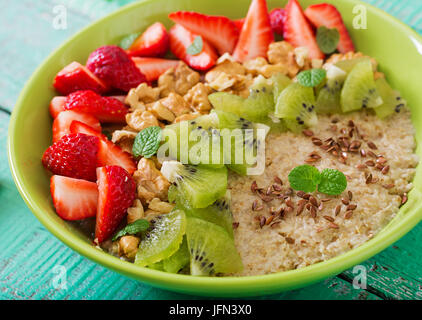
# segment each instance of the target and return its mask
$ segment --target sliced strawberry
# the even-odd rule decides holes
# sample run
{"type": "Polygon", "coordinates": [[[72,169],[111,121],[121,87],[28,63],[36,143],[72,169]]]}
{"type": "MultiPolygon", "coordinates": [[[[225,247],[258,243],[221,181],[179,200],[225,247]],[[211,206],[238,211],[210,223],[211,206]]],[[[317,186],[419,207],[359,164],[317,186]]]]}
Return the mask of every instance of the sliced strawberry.
{"type": "Polygon", "coordinates": [[[49,110],[50,114],[54,120],[58,115],[59,113],[65,110],[66,97],[62,96],[57,96],[53,98],[50,103],[49,110]]]}
{"type": "Polygon", "coordinates": [[[125,117],[129,109],[120,101],[111,97],[103,97],[90,90],[83,90],[81,91],[77,91],[69,95],[66,99],[65,110],[72,110],[78,112],[82,112],[90,114],[96,117],[100,122],[117,123],[125,123],[125,117]]]}
{"type": "Polygon", "coordinates": [[[340,36],[340,40],[337,48],[340,53],[346,53],[352,51],[356,51],[352,40],[344,23],[341,14],[334,5],[325,3],[319,4],[310,6],[306,9],[304,13],[305,15],[315,27],[324,26],[331,29],[336,27],[339,32],[340,36]]]}
{"type": "Polygon", "coordinates": [[[173,60],[157,58],[149,58],[133,57],[132,59],[140,70],[146,77],[148,82],[154,81],[158,79],[161,74],[163,74],[167,70],[173,67],[178,67],[180,60],[173,60]]]}
{"type": "Polygon", "coordinates": [[[100,144],[98,156],[98,162],[99,166],[114,165],[119,166],[123,168],[131,174],[137,169],[136,164],[132,157],[129,153],[125,152],[118,146],[108,140],[106,136],[83,123],[78,121],[74,121],[69,128],[72,133],[82,133],[95,136],[100,138],[100,144]]]}
{"type": "Polygon", "coordinates": [[[202,50],[199,54],[195,55],[189,55],[186,51],[188,47],[192,44],[194,40],[198,35],[191,32],[184,28],[183,26],[176,24],[170,30],[170,48],[174,55],[178,58],[186,62],[191,68],[198,70],[207,70],[214,66],[218,57],[215,51],[211,45],[203,38],[203,46],[202,50]]]}
{"type": "Polygon", "coordinates": [[[85,113],[81,112],[77,112],[69,110],[59,112],[59,114],[54,120],[52,129],[53,133],[53,142],[59,141],[61,137],[69,133],[70,133],[70,127],[71,123],[75,120],[82,122],[91,127],[96,131],[101,132],[101,127],[100,123],[97,118],[92,115],[85,113]]]}
{"type": "Polygon", "coordinates": [[[128,54],[131,56],[154,57],[161,57],[168,51],[169,47],[169,37],[166,29],[162,23],[158,22],[150,26],[141,36],[136,39],[128,50],[128,54]]]}
{"type": "Polygon", "coordinates": [[[98,193],[97,183],[84,180],[71,178],[57,175],[51,176],[50,185],[50,189],[54,205],[56,212],[62,219],[71,221],[84,219],[96,216],[97,211],[98,193]]]}
{"type": "Polygon", "coordinates": [[[80,133],[68,134],[64,136],[45,151],[42,158],[42,162],[45,168],[49,170],[54,174],[80,179],[92,181],[96,181],[96,174],[97,162],[100,144],[100,139],[97,137],[80,133]]]}
{"type": "Polygon", "coordinates": [[[269,44],[274,41],[274,36],[271,27],[266,1],[264,0],[253,0],[250,6],[236,46],[233,55],[236,60],[243,62],[259,57],[266,57],[269,44]]]}
{"type": "Polygon", "coordinates": [[[127,97],[123,95],[119,95],[117,96],[110,96],[113,98],[118,100],[123,103],[125,103],[126,98],[127,97]]]}
{"type": "Polygon", "coordinates": [[[276,8],[270,12],[270,21],[273,32],[281,36],[283,36],[284,24],[286,13],[284,9],[276,8]]]}
{"type": "Polygon", "coordinates": [[[233,20],[233,22],[236,26],[238,28],[239,32],[241,31],[245,21],[245,18],[240,18],[242,19],[233,20]]]}
{"type": "Polygon", "coordinates": [[[96,221],[95,236],[99,244],[111,237],[127,213],[127,209],[132,205],[136,195],[136,185],[129,173],[119,166],[105,166],[97,169],[97,182],[99,194],[96,221]]]}
{"type": "Polygon", "coordinates": [[[236,26],[235,23],[228,18],[223,16],[212,16],[189,11],[177,11],[169,14],[169,18],[179,25],[181,25],[192,32],[199,35],[217,49],[218,53],[221,55],[227,52],[231,54],[234,49],[239,36],[239,30],[236,26]]]}
{"type": "Polygon", "coordinates": [[[130,58],[128,54],[120,47],[110,45],[101,47],[94,51],[89,57],[87,63],[87,68],[108,85],[111,87],[127,92],[132,88],[136,87],[141,83],[146,81],[145,77],[139,70],[130,58]]]}
{"type": "Polygon", "coordinates": [[[289,1],[285,8],[286,12],[286,16],[284,26],[284,39],[295,47],[307,47],[309,51],[309,57],[313,59],[324,59],[325,56],[318,46],[313,29],[304,16],[303,11],[299,3],[295,0],[289,0],[289,1]]]}
{"type": "Polygon", "coordinates": [[[55,78],[53,84],[56,90],[62,94],[67,95],[75,91],[80,90],[92,90],[99,93],[103,93],[108,90],[107,85],[84,66],[77,62],[72,62],[58,73],[55,78]]]}

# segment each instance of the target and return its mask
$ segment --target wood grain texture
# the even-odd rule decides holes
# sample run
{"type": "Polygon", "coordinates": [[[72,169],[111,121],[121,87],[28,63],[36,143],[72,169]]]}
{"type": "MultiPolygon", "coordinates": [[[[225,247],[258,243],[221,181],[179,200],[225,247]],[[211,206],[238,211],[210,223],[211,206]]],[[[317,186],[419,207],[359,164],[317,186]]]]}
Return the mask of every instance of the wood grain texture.
{"type": "MultiPolygon", "coordinates": [[[[0,151],[0,197],[0,299],[196,299],[196,297],[164,291],[127,278],[93,263],[69,249],[47,231],[34,217],[21,199],[11,178],[6,157],[6,140],[9,114],[1,109],[11,110],[25,82],[35,69],[55,47],[92,21],[134,0],[42,0],[23,0],[11,2],[0,0],[0,54],[4,66],[0,70],[0,151]],[[55,30],[52,25],[54,7],[62,4],[66,5],[68,17],[68,28],[64,30],[55,30]],[[56,288],[55,283],[61,265],[66,269],[65,279],[67,288],[56,288]]],[[[422,253],[419,246],[422,241],[422,224],[420,224],[394,245],[361,265],[367,269],[368,281],[366,290],[352,288],[353,268],[340,275],[302,289],[264,297],[259,299],[422,299],[422,253]]],[[[422,33],[422,1],[408,1],[368,0],[368,2],[382,8],[415,28],[418,32],[422,33]]]]}

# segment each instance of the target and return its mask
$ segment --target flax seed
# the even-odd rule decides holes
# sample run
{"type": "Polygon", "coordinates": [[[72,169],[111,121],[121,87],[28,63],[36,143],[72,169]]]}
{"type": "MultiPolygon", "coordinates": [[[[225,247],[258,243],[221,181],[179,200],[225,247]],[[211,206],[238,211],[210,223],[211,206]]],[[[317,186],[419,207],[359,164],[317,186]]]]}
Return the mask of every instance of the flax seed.
{"type": "Polygon", "coordinates": [[[305,194],[305,192],[301,191],[297,191],[297,193],[296,193],[298,197],[303,198],[304,198],[305,194]]]}
{"type": "Polygon", "coordinates": [[[363,164],[359,164],[355,167],[359,170],[363,170],[367,169],[367,165],[363,164]]]}
{"type": "Polygon", "coordinates": [[[337,205],[335,209],[335,215],[338,216],[341,211],[341,205],[337,205]]]}
{"type": "Polygon", "coordinates": [[[260,225],[261,229],[265,224],[266,222],[266,218],[263,216],[261,216],[260,219],[260,225]]]}
{"type": "Polygon", "coordinates": [[[316,218],[317,214],[317,212],[316,208],[312,206],[310,212],[312,218],[316,218]]]}
{"type": "Polygon", "coordinates": [[[344,205],[349,205],[349,200],[345,198],[342,198],[341,201],[344,205]]]}
{"type": "Polygon", "coordinates": [[[312,137],[314,135],[313,131],[306,129],[307,130],[303,130],[303,134],[308,137],[312,137]]]}
{"type": "Polygon", "coordinates": [[[312,207],[313,206],[309,203],[307,203],[305,207],[308,211],[310,211],[312,207]]]}
{"type": "Polygon", "coordinates": [[[287,206],[293,209],[294,209],[294,203],[290,200],[292,199],[287,199],[285,203],[286,203],[287,206]]]}
{"type": "Polygon", "coordinates": [[[382,171],[384,167],[385,166],[380,165],[382,164],[377,163],[375,166],[375,167],[378,171],[382,171]]]}
{"type": "Polygon", "coordinates": [[[312,139],[312,143],[317,146],[322,146],[323,144],[323,143],[319,138],[313,137],[312,139]]]}
{"type": "Polygon", "coordinates": [[[311,196],[309,200],[309,201],[314,207],[318,207],[318,202],[316,198],[312,196],[311,196]]]}
{"type": "Polygon", "coordinates": [[[330,216],[326,215],[324,215],[323,218],[330,222],[334,222],[336,220],[330,216]]]}
{"type": "Polygon", "coordinates": [[[395,185],[392,183],[388,184],[384,184],[383,187],[386,189],[390,189],[394,187],[395,185]]]}
{"type": "Polygon", "coordinates": [[[351,211],[347,211],[345,214],[344,218],[346,219],[350,219],[352,217],[353,213],[353,211],[349,210],[351,211]]]}
{"type": "Polygon", "coordinates": [[[273,223],[269,226],[272,228],[276,226],[282,222],[279,221],[277,221],[273,223]]]}
{"type": "Polygon", "coordinates": [[[308,163],[313,163],[318,161],[319,159],[312,158],[308,158],[303,162],[308,163]]]}
{"type": "Polygon", "coordinates": [[[278,191],[278,192],[282,191],[282,187],[278,184],[273,184],[272,187],[274,190],[274,191],[278,191]]]}
{"type": "Polygon", "coordinates": [[[369,160],[365,162],[366,165],[372,167],[376,166],[375,165],[374,161],[370,160],[369,160]]]}
{"type": "Polygon", "coordinates": [[[346,193],[348,193],[349,200],[352,201],[353,197],[353,194],[350,190],[346,193]]]}
{"type": "Polygon", "coordinates": [[[284,211],[285,213],[289,213],[293,211],[295,209],[292,207],[286,207],[284,211]]]}
{"type": "Polygon", "coordinates": [[[367,183],[365,184],[369,184],[372,183],[373,179],[372,178],[372,174],[369,174],[368,177],[367,177],[365,182],[367,183]]]}
{"type": "Polygon", "coordinates": [[[384,157],[380,156],[382,157],[377,158],[376,162],[382,165],[386,163],[387,161],[384,157]]]}
{"type": "Polygon", "coordinates": [[[323,203],[322,201],[318,207],[318,210],[321,211],[323,210],[323,203]]]}
{"type": "Polygon", "coordinates": [[[361,149],[360,152],[361,157],[366,157],[366,153],[364,149],[361,149]]]}
{"type": "Polygon", "coordinates": [[[389,165],[385,166],[381,171],[383,175],[384,173],[384,175],[388,173],[390,168],[390,166],[389,165]]]}
{"type": "Polygon", "coordinates": [[[367,143],[368,147],[374,150],[378,149],[377,148],[377,147],[372,141],[368,141],[367,143]]]}
{"type": "Polygon", "coordinates": [[[293,238],[287,237],[285,239],[287,243],[292,244],[296,243],[295,242],[295,240],[293,238]]]}
{"type": "Polygon", "coordinates": [[[335,223],[331,222],[328,224],[329,228],[338,229],[339,229],[339,226],[335,223]]]}
{"type": "Polygon", "coordinates": [[[277,176],[275,176],[274,179],[275,182],[281,185],[283,185],[283,183],[281,179],[277,176]]]}
{"type": "Polygon", "coordinates": [[[258,188],[257,185],[256,181],[253,181],[251,185],[251,189],[252,193],[255,193],[258,188]]]}
{"type": "Polygon", "coordinates": [[[298,216],[303,212],[305,205],[306,204],[300,204],[297,209],[296,217],[297,216],[298,216]]]}
{"type": "Polygon", "coordinates": [[[354,120],[349,120],[348,122],[348,126],[351,127],[355,127],[355,125],[353,121],[354,120]]]}
{"type": "Polygon", "coordinates": [[[370,150],[367,152],[368,155],[374,158],[378,158],[376,154],[370,150]]]}
{"type": "Polygon", "coordinates": [[[331,198],[325,198],[320,200],[323,202],[328,202],[332,200],[331,198]]]}
{"type": "Polygon", "coordinates": [[[265,225],[269,225],[273,220],[275,216],[273,215],[270,216],[270,217],[266,219],[265,225]]]}
{"type": "Polygon", "coordinates": [[[348,211],[352,211],[356,209],[357,207],[357,205],[355,204],[351,204],[347,206],[346,210],[348,211]]]}

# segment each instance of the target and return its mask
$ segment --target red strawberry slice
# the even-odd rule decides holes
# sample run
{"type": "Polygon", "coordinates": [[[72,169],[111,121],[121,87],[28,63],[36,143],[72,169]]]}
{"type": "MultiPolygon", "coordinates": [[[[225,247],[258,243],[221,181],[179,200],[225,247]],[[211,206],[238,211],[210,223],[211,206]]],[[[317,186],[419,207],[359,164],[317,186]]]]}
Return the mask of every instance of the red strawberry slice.
{"type": "Polygon", "coordinates": [[[238,28],[239,32],[241,31],[245,21],[245,18],[241,18],[241,19],[234,20],[233,22],[236,26],[238,28]]]}
{"type": "Polygon", "coordinates": [[[92,181],[96,181],[96,175],[97,161],[100,144],[100,139],[94,136],[78,133],[76,134],[70,134],[63,136],[60,140],[56,142],[45,151],[42,158],[42,162],[45,168],[49,170],[54,174],[80,179],[92,181]]]}
{"type": "Polygon", "coordinates": [[[192,44],[194,40],[198,35],[191,32],[184,28],[183,26],[177,24],[170,29],[170,48],[174,55],[178,58],[186,62],[191,68],[198,70],[207,70],[213,66],[214,66],[218,57],[215,51],[211,45],[207,41],[203,39],[203,46],[202,50],[199,54],[195,55],[189,55],[186,51],[188,47],[192,44]]]}
{"type": "Polygon", "coordinates": [[[324,26],[331,29],[336,27],[339,32],[340,36],[340,40],[337,48],[340,53],[346,53],[352,51],[356,51],[352,40],[344,23],[342,17],[340,13],[335,6],[325,3],[310,6],[306,9],[304,13],[305,15],[315,27],[324,26]]]}
{"type": "Polygon", "coordinates": [[[57,96],[53,98],[50,103],[49,110],[50,114],[54,120],[58,115],[59,113],[65,110],[66,97],[62,96],[57,96]]]}
{"type": "Polygon", "coordinates": [[[129,109],[120,101],[111,97],[103,97],[90,90],[83,90],[81,91],[77,91],[69,95],[66,99],[65,110],[72,110],[78,112],[82,112],[90,114],[96,117],[100,122],[117,123],[125,123],[125,117],[129,109]]]}
{"type": "Polygon", "coordinates": [[[87,63],[87,68],[108,85],[111,87],[127,92],[132,88],[136,87],[141,83],[146,81],[145,77],[139,70],[127,54],[122,48],[112,45],[100,47],[89,56],[87,63]]]}
{"type": "Polygon", "coordinates": [[[114,165],[119,166],[123,168],[131,174],[137,169],[136,164],[132,157],[129,153],[125,152],[118,146],[108,140],[106,136],[101,133],[96,131],[89,126],[83,123],[78,121],[74,121],[69,128],[72,133],[82,133],[95,136],[100,138],[100,143],[98,155],[98,162],[99,166],[114,165]]]}
{"type": "Polygon", "coordinates": [[[286,16],[284,26],[284,39],[295,47],[299,47],[303,46],[308,48],[309,52],[309,57],[313,59],[324,59],[325,56],[318,46],[313,29],[312,28],[304,16],[303,11],[299,3],[295,0],[289,0],[289,1],[285,8],[286,12],[286,16]]]}
{"type": "Polygon", "coordinates": [[[284,9],[276,8],[270,12],[270,21],[272,30],[277,34],[283,36],[284,24],[286,13],[284,9]]]}
{"type": "Polygon", "coordinates": [[[162,56],[166,53],[169,48],[169,37],[166,29],[162,23],[158,22],[150,26],[141,36],[136,39],[128,50],[128,54],[131,56],[156,57],[162,56]]]}
{"type": "Polygon", "coordinates": [[[221,55],[227,52],[231,54],[235,48],[239,35],[239,30],[236,26],[235,23],[228,18],[223,16],[212,16],[189,11],[177,11],[169,14],[169,18],[179,25],[181,25],[192,32],[199,35],[217,49],[218,53],[221,55]]]}
{"type": "Polygon", "coordinates": [[[136,195],[136,185],[129,173],[119,166],[105,166],[97,169],[97,183],[99,192],[96,222],[95,236],[98,242],[101,243],[111,237],[127,213],[127,209],[132,205],[136,195]]]}
{"type": "Polygon", "coordinates": [[[50,185],[50,189],[54,205],[56,212],[62,219],[71,221],[84,219],[96,216],[97,211],[98,193],[97,183],[84,180],[71,178],[57,175],[51,176],[50,185]]]}
{"type": "Polygon", "coordinates": [[[85,113],[81,112],[77,112],[69,110],[59,112],[59,114],[53,122],[53,128],[52,126],[53,136],[53,143],[61,139],[61,137],[69,133],[70,133],[70,127],[71,123],[75,120],[82,122],[91,127],[96,131],[101,132],[101,127],[100,123],[97,118],[92,115],[85,113]]]}
{"type": "Polygon", "coordinates": [[[250,6],[235,49],[233,55],[236,60],[243,62],[259,57],[266,57],[269,44],[274,41],[274,36],[272,31],[269,17],[266,2],[265,0],[253,0],[250,6]]]}
{"type": "Polygon", "coordinates": [[[132,59],[136,65],[140,70],[146,77],[148,82],[156,81],[160,76],[162,74],[169,69],[173,67],[178,67],[180,60],[173,60],[157,58],[149,58],[133,57],[132,59]]]}
{"type": "Polygon", "coordinates": [[[78,90],[92,90],[99,93],[103,93],[108,90],[107,85],[84,66],[77,62],[72,62],[58,73],[55,78],[53,84],[56,90],[62,94],[66,95],[78,90]]]}

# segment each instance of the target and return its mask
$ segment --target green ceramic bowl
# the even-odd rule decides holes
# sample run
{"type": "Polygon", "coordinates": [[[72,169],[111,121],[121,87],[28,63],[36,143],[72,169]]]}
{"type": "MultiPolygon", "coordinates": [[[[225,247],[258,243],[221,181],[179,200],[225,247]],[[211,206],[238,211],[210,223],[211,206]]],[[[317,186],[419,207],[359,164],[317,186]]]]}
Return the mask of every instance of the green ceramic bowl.
{"type": "MultiPolygon", "coordinates": [[[[41,156],[51,141],[51,119],[48,112],[49,101],[56,93],[52,87],[52,81],[55,75],[62,67],[75,60],[84,63],[90,53],[98,47],[107,44],[115,44],[126,34],[144,29],[153,22],[160,21],[170,27],[171,23],[167,17],[168,12],[180,10],[193,10],[209,14],[222,14],[234,18],[245,17],[250,0],[229,1],[225,0],[203,0],[199,1],[183,0],[145,0],[125,7],[87,27],[59,48],[41,65],[28,82],[21,94],[12,114],[9,131],[8,152],[11,170],[17,186],[23,198],[31,210],[47,229],[67,245],[82,255],[106,267],[133,278],[158,287],[191,294],[234,297],[263,295],[301,287],[337,274],[371,257],[395,242],[417,224],[422,218],[422,203],[419,191],[422,186],[421,167],[418,168],[414,190],[410,193],[408,203],[400,210],[400,214],[377,236],[358,248],[330,260],[297,270],[262,276],[214,278],[170,274],[144,268],[120,260],[93,247],[85,236],[56,215],[50,197],[48,175],[41,165],[41,156]]],[[[419,81],[422,70],[422,39],[408,27],[382,11],[370,6],[354,0],[323,0],[335,4],[341,12],[358,49],[378,60],[382,70],[394,87],[400,90],[411,106],[418,143],[422,140],[422,107],[422,94],[419,81]],[[367,11],[367,30],[352,28],[355,5],[364,5],[367,11]]],[[[270,8],[283,6],[287,0],[269,0],[268,4],[270,8]]],[[[321,1],[301,0],[304,7],[321,1]]],[[[421,156],[421,149],[418,145],[417,153],[421,156]]]]}

